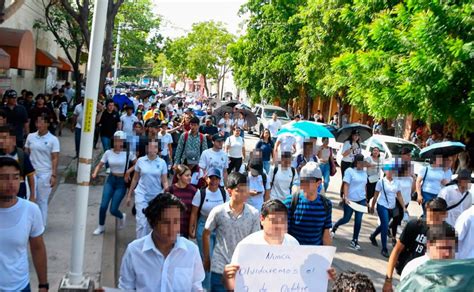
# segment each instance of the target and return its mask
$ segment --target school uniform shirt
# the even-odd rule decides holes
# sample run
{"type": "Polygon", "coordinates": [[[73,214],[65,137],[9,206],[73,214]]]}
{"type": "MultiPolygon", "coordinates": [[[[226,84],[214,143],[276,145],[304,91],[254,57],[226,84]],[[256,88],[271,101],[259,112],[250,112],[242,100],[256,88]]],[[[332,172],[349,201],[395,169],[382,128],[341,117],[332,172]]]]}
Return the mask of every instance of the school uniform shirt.
{"type": "Polygon", "coordinates": [[[340,153],[344,153],[348,150],[352,148],[354,148],[348,155],[344,157],[343,155],[342,160],[342,161],[352,163],[354,160],[355,155],[360,154],[361,152],[361,150],[359,144],[356,142],[352,144],[351,143],[350,141],[345,141],[342,148],[342,152],[340,153]]]}
{"type": "Polygon", "coordinates": [[[462,213],[458,218],[456,222],[455,227],[458,237],[458,252],[456,256],[457,259],[474,259],[474,206],[472,206],[462,213]]]}
{"type": "MultiPolygon", "coordinates": [[[[438,197],[445,199],[448,207],[450,207],[456,204],[461,201],[465,194],[465,192],[461,193],[457,184],[453,184],[455,185],[446,186],[439,192],[438,197]]],[[[452,226],[455,226],[457,218],[466,210],[472,206],[472,194],[469,193],[465,199],[456,207],[448,211],[447,217],[445,221],[452,226]]]]}
{"type": "Polygon", "coordinates": [[[249,191],[257,191],[259,195],[253,196],[249,196],[246,203],[252,206],[258,210],[259,212],[264,202],[264,196],[265,190],[269,190],[270,189],[270,185],[268,179],[266,181],[266,185],[264,185],[263,179],[262,175],[254,176],[249,172],[248,175],[247,183],[249,188],[249,191]]]}
{"type": "Polygon", "coordinates": [[[129,154],[129,160],[127,164],[126,163],[127,155],[126,151],[121,151],[117,153],[112,149],[108,149],[103,155],[101,159],[101,162],[105,164],[108,163],[110,170],[111,173],[116,174],[123,174],[126,170],[126,165],[130,167],[130,162],[131,162],[136,159],[135,153],[131,152],[129,154]]]}
{"type": "Polygon", "coordinates": [[[26,140],[25,147],[30,150],[30,159],[35,169],[38,174],[48,174],[52,173],[52,160],[51,153],[60,153],[60,146],[59,141],[57,137],[53,135],[48,131],[46,135],[41,135],[37,132],[29,134],[26,140]]]}
{"type": "Polygon", "coordinates": [[[229,147],[228,154],[228,156],[232,158],[242,158],[244,143],[243,139],[239,136],[237,137],[233,135],[230,135],[226,140],[224,146],[226,150],[228,146],[229,147]]]}
{"type": "Polygon", "coordinates": [[[346,198],[352,201],[356,202],[365,199],[366,195],[367,174],[365,170],[359,170],[352,168],[348,168],[344,175],[343,182],[347,182],[349,186],[348,190],[348,194],[346,194],[346,198]]]}
{"type": "Polygon", "coordinates": [[[166,132],[163,136],[160,131],[158,134],[158,139],[160,140],[161,144],[161,154],[162,156],[166,156],[170,154],[169,153],[168,145],[173,143],[173,140],[171,134],[167,133],[166,132]]]}
{"type": "Polygon", "coordinates": [[[284,152],[288,152],[293,153],[293,145],[297,144],[296,143],[296,138],[292,136],[288,135],[279,135],[276,142],[280,142],[279,148],[279,152],[281,153],[284,152]]]}
{"type": "Polygon", "coordinates": [[[43,219],[39,208],[36,204],[20,198],[19,197],[16,204],[8,208],[0,208],[0,291],[20,291],[26,287],[30,282],[28,253],[29,239],[38,237],[42,235],[44,231],[43,219]]]}
{"type": "MultiPolygon", "coordinates": [[[[225,195],[226,199],[225,202],[223,201],[223,197],[220,189],[217,189],[217,191],[213,192],[208,188],[206,188],[205,192],[205,196],[203,204],[201,208],[200,215],[204,217],[208,217],[209,214],[213,208],[224,203],[228,201],[229,201],[229,196],[227,192],[225,190],[225,195]]],[[[192,205],[199,208],[199,207],[201,200],[201,191],[197,190],[192,200],[192,205]]]]}
{"type": "Polygon", "coordinates": [[[218,169],[221,173],[221,186],[225,185],[224,184],[224,178],[223,180],[224,171],[227,171],[229,160],[227,154],[223,150],[215,151],[212,147],[202,152],[199,162],[199,168],[203,170],[206,175],[209,170],[214,168],[218,169]]]}
{"type": "Polygon", "coordinates": [[[400,190],[400,187],[399,182],[393,179],[390,181],[385,178],[381,178],[377,183],[375,189],[379,194],[378,198],[377,203],[384,207],[388,209],[392,209],[395,208],[396,204],[397,192],[401,191],[400,190]]]}
{"type": "MultiPolygon", "coordinates": [[[[233,264],[238,264],[239,254],[240,254],[240,250],[242,247],[242,245],[254,244],[259,245],[269,245],[269,243],[265,240],[264,235],[264,231],[260,230],[249,235],[239,242],[234,251],[231,262],[233,264]]],[[[287,233],[285,233],[281,245],[286,246],[297,246],[301,245],[299,243],[294,237],[287,233]]]]}
{"type": "Polygon", "coordinates": [[[403,177],[394,177],[394,180],[397,181],[400,187],[400,191],[404,201],[405,205],[408,205],[411,200],[411,194],[412,194],[414,178],[410,176],[407,176],[403,177]]]}
{"type": "Polygon", "coordinates": [[[367,167],[368,182],[372,183],[376,183],[380,178],[384,163],[383,159],[379,157],[377,161],[371,156],[369,156],[365,158],[366,162],[371,165],[376,165],[373,167],[367,167]]]}
{"type": "Polygon", "coordinates": [[[81,103],[79,104],[77,104],[74,109],[73,115],[76,116],[76,123],[75,128],[81,129],[82,128],[83,114],[83,104],[81,103]]]}
{"type": "Polygon", "coordinates": [[[232,118],[226,121],[224,118],[221,118],[218,123],[218,125],[220,130],[225,132],[230,133],[232,128],[233,122],[232,118]]]}
{"type": "Polygon", "coordinates": [[[268,122],[267,127],[270,132],[271,136],[273,137],[277,137],[277,134],[280,129],[282,126],[282,125],[281,121],[277,119],[276,121],[272,119],[271,118],[268,122]]]}
{"type": "Polygon", "coordinates": [[[211,272],[219,274],[223,274],[224,266],[230,263],[236,246],[245,237],[255,232],[260,230],[260,223],[259,212],[253,207],[245,203],[243,210],[239,215],[235,216],[232,211],[229,204],[231,202],[227,202],[212,209],[205,223],[205,229],[216,232],[216,239],[213,253],[211,259],[211,272]]]}
{"type": "MultiPolygon", "coordinates": [[[[275,166],[272,166],[268,175],[267,179],[270,183],[271,188],[270,195],[271,198],[280,200],[283,202],[288,195],[291,194],[291,182],[293,174],[291,167],[284,169],[280,166],[278,166],[278,169],[275,175],[275,166]]],[[[293,185],[300,186],[300,178],[295,168],[295,174],[293,180],[293,185]]]]}
{"type": "Polygon", "coordinates": [[[136,291],[151,292],[160,291],[164,292],[181,291],[202,291],[202,285],[205,275],[200,254],[197,245],[190,241],[182,237],[178,237],[170,253],[165,257],[156,247],[151,236],[152,232],[144,237],[135,240],[129,244],[125,252],[120,269],[119,288],[126,291],[136,291]]]}
{"type": "Polygon", "coordinates": [[[163,193],[161,178],[161,176],[167,174],[167,166],[165,161],[157,156],[154,160],[149,159],[148,156],[143,156],[138,159],[135,165],[135,171],[140,172],[140,177],[137,185],[135,189],[136,201],[142,201],[142,200],[147,202],[151,200],[159,194],[163,193]]]}
{"type": "Polygon", "coordinates": [[[133,131],[133,124],[138,121],[138,118],[133,114],[129,115],[125,114],[121,116],[120,119],[122,123],[122,131],[123,131],[128,135],[126,136],[131,136],[134,134],[133,131]]]}
{"type": "Polygon", "coordinates": [[[451,176],[447,177],[448,173],[447,173],[440,167],[427,166],[420,168],[418,175],[422,177],[422,191],[433,194],[438,194],[441,190],[442,186],[441,181],[444,179],[451,180],[451,176]]]}

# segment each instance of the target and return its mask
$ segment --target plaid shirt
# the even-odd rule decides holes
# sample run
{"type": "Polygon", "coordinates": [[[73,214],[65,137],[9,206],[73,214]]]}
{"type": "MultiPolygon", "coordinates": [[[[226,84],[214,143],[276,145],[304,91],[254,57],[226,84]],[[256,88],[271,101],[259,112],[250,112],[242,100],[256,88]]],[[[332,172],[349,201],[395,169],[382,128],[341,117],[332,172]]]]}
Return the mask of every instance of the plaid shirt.
{"type": "Polygon", "coordinates": [[[182,133],[179,139],[178,145],[176,150],[175,159],[175,164],[183,164],[187,160],[189,165],[191,160],[194,164],[198,164],[201,155],[203,151],[207,149],[207,143],[201,133],[194,135],[189,130],[186,143],[184,141],[186,131],[182,133]]]}

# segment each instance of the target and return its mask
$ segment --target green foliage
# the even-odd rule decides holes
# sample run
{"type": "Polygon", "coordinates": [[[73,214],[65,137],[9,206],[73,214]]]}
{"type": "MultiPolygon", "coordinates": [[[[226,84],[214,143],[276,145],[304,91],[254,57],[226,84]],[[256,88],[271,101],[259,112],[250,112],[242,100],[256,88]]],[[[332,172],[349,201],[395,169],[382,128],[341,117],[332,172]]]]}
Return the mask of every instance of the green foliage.
{"type": "Polygon", "coordinates": [[[168,39],[165,43],[164,49],[165,55],[170,64],[168,68],[170,73],[175,75],[182,79],[188,75],[188,69],[187,62],[188,50],[190,46],[188,37],[182,37],[172,40],[168,39]]]}

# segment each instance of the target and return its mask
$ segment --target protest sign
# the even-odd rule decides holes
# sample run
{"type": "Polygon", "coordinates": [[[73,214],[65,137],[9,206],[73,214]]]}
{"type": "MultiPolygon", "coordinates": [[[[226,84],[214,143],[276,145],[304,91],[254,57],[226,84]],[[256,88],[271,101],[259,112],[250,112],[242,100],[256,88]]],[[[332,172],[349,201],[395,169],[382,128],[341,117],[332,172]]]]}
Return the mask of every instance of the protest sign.
{"type": "Polygon", "coordinates": [[[284,292],[289,291],[300,292],[304,291],[311,292],[327,291],[328,279],[327,271],[330,267],[337,248],[330,246],[308,246],[254,245],[250,244],[248,245],[242,245],[239,253],[238,262],[240,268],[236,275],[235,284],[235,291],[240,292],[267,292],[280,291],[284,292]]]}

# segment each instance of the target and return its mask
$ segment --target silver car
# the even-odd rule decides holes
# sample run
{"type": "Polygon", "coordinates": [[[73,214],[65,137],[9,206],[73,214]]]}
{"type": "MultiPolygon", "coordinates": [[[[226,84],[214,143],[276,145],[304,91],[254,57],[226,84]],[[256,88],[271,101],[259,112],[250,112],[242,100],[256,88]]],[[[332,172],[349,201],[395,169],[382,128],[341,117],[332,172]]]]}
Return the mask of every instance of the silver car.
{"type": "Polygon", "coordinates": [[[254,111],[254,112],[257,117],[257,124],[250,130],[253,130],[255,134],[261,135],[266,127],[267,128],[269,122],[272,118],[273,113],[276,113],[278,118],[283,125],[287,123],[291,120],[286,110],[280,107],[271,105],[256,105],[254,111]]]}

